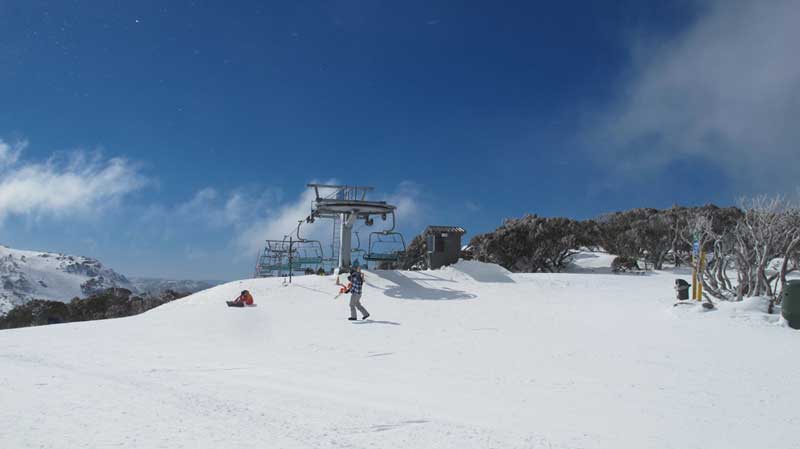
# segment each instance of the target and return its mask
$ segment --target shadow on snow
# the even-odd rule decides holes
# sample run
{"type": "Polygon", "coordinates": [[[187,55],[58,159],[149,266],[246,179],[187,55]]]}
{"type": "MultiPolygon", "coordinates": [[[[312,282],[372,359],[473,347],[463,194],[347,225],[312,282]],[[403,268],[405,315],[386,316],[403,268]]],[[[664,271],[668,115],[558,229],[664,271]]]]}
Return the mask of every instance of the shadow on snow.
{"type": "MultiPolygon", "coordinates": [[[[377,275],[384,279],[396,284],[383,289],[385,295],[394,298],[412,300],[464,300],[477,298],[477,295],[459,290],[442,287],[443,288],[432,288],[421,284],[416,281],[435,282],[455,282],[419,272],[408,272],[384,271],[377,275]]],[[[374,288],[382,289],[372,284],[366,283],[374,288]]]]}

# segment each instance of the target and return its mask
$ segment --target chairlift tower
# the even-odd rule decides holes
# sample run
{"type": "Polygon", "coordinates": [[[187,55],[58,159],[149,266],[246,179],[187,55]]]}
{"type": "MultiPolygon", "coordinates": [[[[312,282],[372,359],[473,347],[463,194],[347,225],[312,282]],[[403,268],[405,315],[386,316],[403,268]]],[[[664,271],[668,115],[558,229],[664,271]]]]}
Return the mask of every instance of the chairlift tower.
{"type": "Polygon", "coordinates": [[[391,205],[384,201],[370,201],[366,199],[367,193],[373,191],[373,187],[358,186],[313,184],[306,185],[314,189],[316,196],[312,204],[311,214],[306,218],[306,223],[312,223],[318,218],[326,218],[333,219],[339,230],[338,267],[340,271],[351,267],[352,237],[353,227],[357,220],[363,220],[368,227],[374,223],[374,216],[378,216],[385,221],[390,215],[392,219],[392,228],[388,231],[393,231],[394,227],[396,206],[391,205]]]}
{"type": "Polygon", "coordinates": [[[314,271],[323,266],[324,256],[321,242],[300,237],[298,224],[297,239],[290,235],[281,240],[266,240],[264,249],[259,253],[256,263],[254,277],[273,277],[288,276],[290,282],[294,272],[310,269],[314,271]]]}

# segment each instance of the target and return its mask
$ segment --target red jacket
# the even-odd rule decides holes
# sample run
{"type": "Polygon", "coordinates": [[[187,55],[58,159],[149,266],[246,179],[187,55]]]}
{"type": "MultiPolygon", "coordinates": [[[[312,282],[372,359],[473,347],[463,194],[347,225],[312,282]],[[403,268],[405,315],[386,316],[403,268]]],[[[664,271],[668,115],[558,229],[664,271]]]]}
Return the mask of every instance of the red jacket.
{"type": "Polygon", "coordinates": [[[251,294],[249,292],[244,294],[243,294],[236,300],[245,304],[246,305],[252,305],[254,304],[254,300],[251,294]]]}

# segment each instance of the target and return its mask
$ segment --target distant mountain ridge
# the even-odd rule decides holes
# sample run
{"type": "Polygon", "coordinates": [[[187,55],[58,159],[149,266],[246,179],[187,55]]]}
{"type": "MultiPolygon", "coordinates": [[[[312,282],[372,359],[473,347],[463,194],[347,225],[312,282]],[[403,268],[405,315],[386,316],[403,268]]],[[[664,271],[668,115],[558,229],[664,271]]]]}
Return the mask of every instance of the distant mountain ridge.
{"type": "Polygon", "coordinates": [[[105,266],[99,260],[89,257],[68,255],[59,253],[19,250],[0,245],[0,315],[5,314],[12,308],[35,299],[41,299],[59,301],[68,301],[76,297],[86,297],[113,287],[120,287],[136,293],[157,295],[168,289],[181,292],[191,293],[205,289],[216,284],[212,282],[168,280],[143,278],[129,278],[105,266]]]}
{"type": "Polygon", "coordinates": [[[129,281],[134,287],[133,292],[140,294],[148,294],[157,295],[168,290],[183,293],[193,293],[204,290],[223,283],[222,281],[189,280],[176,280],[156,278],[136,277],[128,277],[129,281]]]}

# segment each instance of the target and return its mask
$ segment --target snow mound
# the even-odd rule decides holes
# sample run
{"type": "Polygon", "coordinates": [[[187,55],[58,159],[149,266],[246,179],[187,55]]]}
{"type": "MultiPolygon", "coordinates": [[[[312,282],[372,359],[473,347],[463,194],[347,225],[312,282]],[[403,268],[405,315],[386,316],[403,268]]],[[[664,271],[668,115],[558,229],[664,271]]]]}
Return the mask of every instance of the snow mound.
{"type": "Polygon", "coordinates": [[[699,302],[686,303],[676,306],[676,313],[681,316],[692,318],[694,313],[706,314],[707,313],[713,313],[714,317],[708,317],[708,319],[725,319],[735,321],[742,325],[755,326],[759,327],[765,325],[781,325],[782,322],[780,306],[776,306],[772,314],[768,313],[770,299],[763,297],[744,298],[741,302],[721,301],[714,301],[715,309],[704,309],[699,302]]]}
{"type": "Polygon", "coordinates": [[[572,256],[569,264],[565,272],[574,273],[612,273],[612,262],[616,256],[608,253],[588,250],[581,250],[572,256]]]}
{"type": "Polygon", "coordinates": [[[444,268],[445,272],[450,270],[462,273],[478,282],[503,283],[514,282],[511,276],[511,272],[496,264],[487,263],[471,260],[472,261],[460,260],[459,262],[449,267],[444,268]]]}

